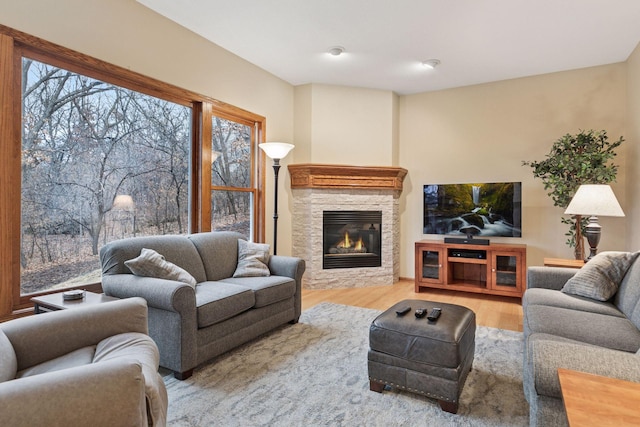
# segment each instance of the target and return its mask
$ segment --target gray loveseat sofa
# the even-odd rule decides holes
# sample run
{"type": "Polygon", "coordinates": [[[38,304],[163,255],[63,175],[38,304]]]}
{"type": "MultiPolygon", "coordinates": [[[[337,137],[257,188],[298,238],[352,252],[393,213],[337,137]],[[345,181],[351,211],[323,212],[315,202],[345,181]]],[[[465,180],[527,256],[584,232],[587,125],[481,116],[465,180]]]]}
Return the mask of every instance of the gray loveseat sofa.
{"type": "MultiPolygon", "coordinates": [[[[527,289],[523,297],[523,326],[525,343],[524,354],[524,392],[530,406],[530,426],[561,426],[567,424],[557,370],[563,368],[636,382],[640,382],[640,288],[640,257],[636,257],[628,269],[613,272],[622,276],[617,291],[613,289],[614,294],[604,301],[560,291],[569,280],[580,272],[584,276],[587,265],[580,270],[567,268],[541,267],[528,268],[527,289]]],[[[599,274],[591,265],[591,279],[599,274]]],[[[601,271],[606,272],[607,264],[603,262],[601,271]]]]}
{"type": "Polygon", "coordinates": [[[192,375],[194,367],[283,324],[297,322],[301,312],[301,282],[305,267],[304,259],[285,256],[270,256],[268,262],[269,276],[257,277],[232,277],[238,265],[238,240],[243,236],[233,232],[207,232],[188,235],[171,235],[130,238],[112,242],[102,247],[100,254],[102,269],[102,286],[105,294],[121,298],[139,296],[145,298],[149,307],[149,333],[158,345],[160,352],[160,365],[173,371],[176,378],[185,379],[192,375]],[[168,261],[187,271],[198,282],[195,287],[179,281],[134,275],[124,262],[140,256],[142,248],[153,249],[168,261]]]}

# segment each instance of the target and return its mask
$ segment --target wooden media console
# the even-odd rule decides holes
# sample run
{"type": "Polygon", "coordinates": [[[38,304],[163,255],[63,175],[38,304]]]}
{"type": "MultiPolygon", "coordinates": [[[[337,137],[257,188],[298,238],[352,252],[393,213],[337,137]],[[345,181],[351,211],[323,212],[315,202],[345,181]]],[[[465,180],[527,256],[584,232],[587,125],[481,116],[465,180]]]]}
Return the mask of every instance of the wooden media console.
{"type": "Polygon", "coordinates": [[[423,240],[415,243],[415,292],[419,292],[424,288],[433,288],[507,296],[521,297],[525,288],[526,254],[526,245],[494,243],[483,245],[448,243],[433,240],[423,240]]]}

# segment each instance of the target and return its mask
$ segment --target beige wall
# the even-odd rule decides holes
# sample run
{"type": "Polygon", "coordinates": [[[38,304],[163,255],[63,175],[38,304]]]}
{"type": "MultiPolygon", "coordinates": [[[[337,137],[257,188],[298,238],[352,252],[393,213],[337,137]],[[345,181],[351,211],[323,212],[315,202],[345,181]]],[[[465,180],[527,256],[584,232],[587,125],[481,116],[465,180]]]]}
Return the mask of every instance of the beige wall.
{"type": "MultiPolygon", "coordinates": [[[[267,117],[266,138],[271,141],[293,142],[293,87],[287,83],[170,21],[133,0],[61,0],[53,2],[38,0],[0,0],[0,23],[13,28],[157,79],[225,102],[263,116],[267,117]]],[[[289,191],[280,191],[279,199],[278,249],[280,254],[288,254],[291,250],[290,212],[285,209],[288,205],[289,191]]],[[[271,242],[273,233],[271,217],[273,210],[272,197],[267,196],[267,242],[271,242]]],[[[270,195],[273,187],[273,173],[267,161],[267,188],[270,195]]],[[[285,167],[296,159],[296,149],[282,163],[285,167]]],[[[288,182],[283,173],[279,183],[282,190],[286,187],[288,182]]]]}
{"type": "MultiPolygon", "coordinates": [[[[604,66],[401,97],[400,102],[400,166],[409,169],[401,204],[402,216],[401,277],[414,277],[413,241],[431,237],[422,234],[422,188],[423,184],[479,182],[521,181],[523,185],[523,235],[521,239],[495,238],[494,241],[524,243],[528,245],[528,265],[541,265],[544,257],[570,258],[572,254],[565,242],[566,228],[560,222],[562,209],[555,207],[544,191],[542,182],[534,179],[530,168],[522,166],[522,160],[543,160],[555,140],[566,133],[575,133],[582,129],[606,129],[613,140],[625,134],[626,63],[604,66]]],[[[601,218],[603,236],[599,248],[624,250],[626,246],[625,226],[629,219],[601,218]]],[[[616,160],[621,166],[614,190],[624,209],[627,205],[625,197],[625,153],[628,148],[624,143],[616,160]]]]}
{"type": "Polygon", "coordinates": [[[296,110],[295,115],[295,126],[296,144],[304,147],[300,151],[304,153],[304,157],[298,156],[295,161],[302,162],[343,164],[361,166],[391,166],[394,159],[394,152],[397,160],[397,119],[398,97],[393,92],[381,90],[314,84],[296,86],[295,91],[296,110]]]}
{"type": "Polygon", "coordinates": [[[640,168],[637,166],[640,165],[640,43],[638,45],[627,61],[627,137],[628,142],[627,151],[627,161],[629,165],[634,165],[628,168],[626,181],[627,193],[626,219],[628,240],[627,249],[632,251],[640,250],[640,227],[639,223],[640,217],[640,168]]]}

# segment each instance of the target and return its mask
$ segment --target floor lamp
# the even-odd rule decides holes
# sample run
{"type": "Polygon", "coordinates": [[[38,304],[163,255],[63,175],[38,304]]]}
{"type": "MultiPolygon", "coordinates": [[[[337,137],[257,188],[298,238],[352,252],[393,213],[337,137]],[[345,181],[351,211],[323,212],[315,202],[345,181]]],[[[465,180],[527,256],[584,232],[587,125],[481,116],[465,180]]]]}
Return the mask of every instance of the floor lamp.
{"type": "Polygon", "coordinates": [[[259,143],[259,147],[264,151],[267,156],[273,160],[274,178],[274,213],[273,217],[274,223],[273,250],[273,254],[277,255],[277,231],[278,209],[278,175],[280,167],[280,160],[287,156],[288,153],[294,148],[293,144],[278,142],[259,143]]]}
{"type": "MultiPolygon", "coordinates": [[[[565,212],[568,215],[578,215],[589,216],[589,222],[585,229],[585,235],[590,247],[590,253],[586,261],[590,260],[596,254],[601,235],[601,227],[598,223],[597,216],[604,216],[625,217],[624,213],[615,196],[610,186],[605,184],[589,184],[587,185],[581,185],[576,192],[565,212]]],[[[580,223],[575,225],[579,227],[580,223]]]]}

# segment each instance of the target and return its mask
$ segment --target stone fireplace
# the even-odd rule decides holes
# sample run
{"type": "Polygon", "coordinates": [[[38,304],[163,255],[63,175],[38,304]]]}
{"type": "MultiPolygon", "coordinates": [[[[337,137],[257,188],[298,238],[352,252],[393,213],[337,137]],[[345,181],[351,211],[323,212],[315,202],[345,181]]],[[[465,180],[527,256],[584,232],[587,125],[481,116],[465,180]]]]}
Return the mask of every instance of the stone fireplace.
{"type": "Polygon", "coordinates": [[[337,165],[307,164],[288,165],[290,174],[293,199],[293,254],[306,260],[306,271],[303,277],[303,287],[310,289],[360,287],[379,285],[390,285],[399,280],[400,261],[399,197],[402,190],[402,183],[407,171],[403,168],[389,167],[364,167],[337,165]]]}

